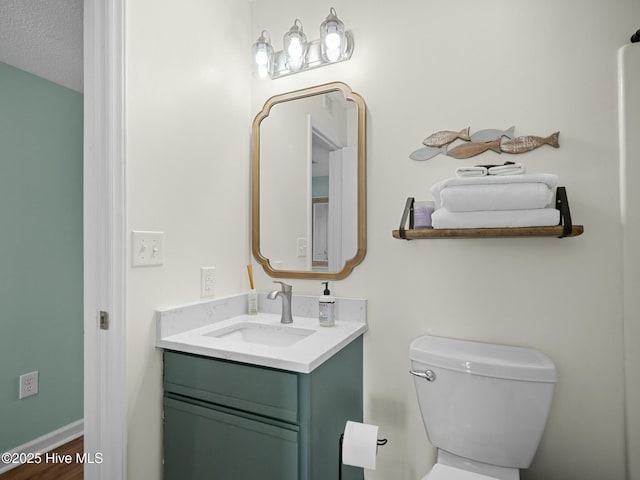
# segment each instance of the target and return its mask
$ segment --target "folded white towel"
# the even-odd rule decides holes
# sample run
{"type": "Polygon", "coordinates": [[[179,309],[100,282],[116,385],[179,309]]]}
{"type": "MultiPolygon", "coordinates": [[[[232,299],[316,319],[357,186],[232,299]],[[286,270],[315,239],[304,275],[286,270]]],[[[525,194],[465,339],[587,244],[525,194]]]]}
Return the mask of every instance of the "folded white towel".
{"type": "Polygon", "coordinates": [[[488,168],[488,175],[519,175],[525,173],[525,168],[523,164],[519,163],[513,163],[509,164],[500,165],[488,168]]]}
{"type": "Polygon", "coordinates": [[[480,177],[484,176],[488,174],[488,168],[481,166],[468,166],[462,167],[457,168],[455,172],[458,177],[480,177]]]}
{"type": "Polygon", "coordinates": [[[490,210],[503,210],[536,209],[544,208],[553,202],[553,192],[545,183],[507,183],[502,184],[451,186],[445,188],[440,191],[440,207],[445,208],[450,211],[455,212],[490,210]]]}
{"type": "Polygon", "coordinates": [[[431,186],[431,191],[435,204],[436,209],[441,207],[440,194],[443,189],[452,186],[481,185],[529,183],[544,183],[550,190],[555,191],[558,181],[557,175],[553,174],[523,174],[521,175],[490,175],[479,177],[454,177],[442,180],[431,186]]]}
{"type": "Polygon", "coordinates": [[[483,211],[469,212],[452,212],[441,207],[432,214],[432,225],[434,229],[459,228],[499,228],[522,227],[554,226],[560,224],[560,219],[559,210],[553,208],[521,210],[483,211]]]}

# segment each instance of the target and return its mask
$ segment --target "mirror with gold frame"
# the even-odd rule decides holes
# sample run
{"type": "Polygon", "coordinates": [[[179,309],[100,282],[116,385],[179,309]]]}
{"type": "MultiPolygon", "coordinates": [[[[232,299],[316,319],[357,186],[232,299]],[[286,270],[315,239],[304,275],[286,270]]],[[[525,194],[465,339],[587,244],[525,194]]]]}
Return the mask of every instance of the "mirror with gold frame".
{"type": "Polygon", "coordinates": [[[355,266],[362,262],[366,252],[366,182],[365,169],[366,153],[365,104],[364,99],[343,82],[334,82],[270,97],[254,119],[252,129],[252,254],[270,276],[281,278],[342,279],[349,275],[355,266]]]}

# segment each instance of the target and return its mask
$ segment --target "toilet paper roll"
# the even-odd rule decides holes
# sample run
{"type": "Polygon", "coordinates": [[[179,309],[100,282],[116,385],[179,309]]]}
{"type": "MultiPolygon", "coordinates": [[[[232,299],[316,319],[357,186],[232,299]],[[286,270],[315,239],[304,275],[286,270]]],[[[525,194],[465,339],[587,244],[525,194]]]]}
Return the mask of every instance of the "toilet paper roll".
{"type": "Polygon", "coordinates": [[[375,470],[377,449],[378,426],[349,421],[347,421],[345,428],[342,449],[343,464],[375,470]]]}

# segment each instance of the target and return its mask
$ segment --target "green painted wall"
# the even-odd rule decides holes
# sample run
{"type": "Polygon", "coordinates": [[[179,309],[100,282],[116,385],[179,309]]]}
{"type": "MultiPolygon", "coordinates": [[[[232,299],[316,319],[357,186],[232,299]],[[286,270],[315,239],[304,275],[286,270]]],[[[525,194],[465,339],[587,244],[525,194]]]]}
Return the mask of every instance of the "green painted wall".
{"type": "Polygon", "coordinates": [[[0,452],[16,447],[77,420],[83,417],[83,366],[82,201],[83,95],[0,62],[0,452]],[[18,376],[35,370],[39,371],[39,394],[18,401],[18,376]]]}
{"type": "Polygon", "coordinates": [[[312,177],[312,198],[321,197],[329,197],[329,176],[324,176],[322,177],[312,177]]]}

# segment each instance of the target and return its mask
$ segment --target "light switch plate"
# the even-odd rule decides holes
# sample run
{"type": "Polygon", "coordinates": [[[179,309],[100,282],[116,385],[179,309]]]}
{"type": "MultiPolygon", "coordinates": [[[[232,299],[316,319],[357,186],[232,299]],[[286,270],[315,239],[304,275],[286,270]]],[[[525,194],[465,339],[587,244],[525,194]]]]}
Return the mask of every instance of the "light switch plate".
{"type": "Polygon", "coordinates": [[[307,255],[307,239],[304,237],[298,237],[297,240],[297,257],[306,257],[307,255]]]}
{"type": "Polygon", "coordinates": [[[164,232],[136,231],[132,231],[132,242],[131,259],[133,267],[148,266],[157,266],[163,264],[164,250],[164,232]]]}

